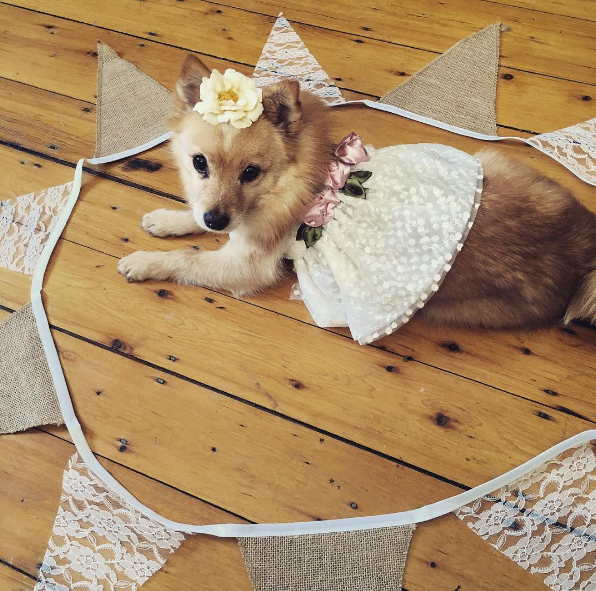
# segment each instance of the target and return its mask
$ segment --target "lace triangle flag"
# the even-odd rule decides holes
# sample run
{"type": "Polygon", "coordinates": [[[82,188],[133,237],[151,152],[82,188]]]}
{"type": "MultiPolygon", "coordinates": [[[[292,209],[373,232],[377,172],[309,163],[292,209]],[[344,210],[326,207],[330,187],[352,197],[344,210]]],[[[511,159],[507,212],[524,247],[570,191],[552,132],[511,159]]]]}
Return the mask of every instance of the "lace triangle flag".
{"type": "Polygon", "coordinates": [[[98,43],[97,117],[96,142],[96,157],[103,157],[131,149],[151,141],[168,132],[167,123],[171,109],[171,95],[167,89],[129,62],[121,58],[106,44],[98,43]]]}
{"type": "Polygon", "coordinates": [[[165,564],[167,556],[179,548],[184,538],[183,534],[169,529],[143,515],[105,487],[90,471],[75,452],[70,459],[63,476],[62,493],[52,532],[34,591],[68,591],[74,589],[113,591],[120,589],[135,591],[165,564]]]}
{"type": "Polygon", "coordinates": [[[495,492],[463,507],[455,513],[470,529],[520,566],[542,580],[545,585],[556,591],[587,591],[596,589],[596,457],[589,443],[571,449],[542,465],[530,473],[495,492]]]}
{"type": "Polygon", "coordinates": [[[556,131],[545,133],[525,139],[526,142],[559,162],[581,179],[590,184],[596,185],[596,118],[556,131]]]}
{"type": "Polygon", "coordinates": [[[31,306],[27,304],[0,323],[0,433],[12,433],[36,426],[52,424],[63,424],[63,420],[59,405],[31,306]]]}
{"type": "Polygon", "coordinates": [[[63,185],[49,188],[36,193],[29,193],[10,200],[0,201],[0,267],[28,274],[32,274],[43,248],[45,242],[53,229],[57,219],[72,189],[72,182],[63,185]]]}
{"type": "Polygon", "coordinates": [[[271,537],[241,538],[239,544],[245,564],[255,591],[278,591],[282,590],[305,591],[401,591],[406,559],[415,526],[405,525],[370,530],[335,533],[271,537]]]}
{"type": "Polygon", "coordinates": [[[496,135],[496,95],[500,32],[500,24],[496,23],[460,41],[399,86],[382,97],[380,102],[395,106],[454,126],[489,135],[496,135]]]}
{"type": "Polygon", "coordinates": [[[332,105],[346,102],[340,91],[307,48],[288,21],[281,14],[275,22],[253,73],[257,86],[266,86],[287,78],[299,80],[302,89],[310,91],[332,105]]]}

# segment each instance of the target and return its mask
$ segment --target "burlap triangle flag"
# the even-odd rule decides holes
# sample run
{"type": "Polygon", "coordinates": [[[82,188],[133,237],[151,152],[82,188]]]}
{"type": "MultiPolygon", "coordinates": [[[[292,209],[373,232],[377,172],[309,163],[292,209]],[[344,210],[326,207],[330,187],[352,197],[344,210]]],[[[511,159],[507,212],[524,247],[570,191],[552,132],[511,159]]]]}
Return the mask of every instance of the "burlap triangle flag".
{"type": "Polygon", "coordinates": [[[185,535],[168,528],[142,514],[110,490],[89,470],[84,462],[76,454],[70,458],[68,466],[64,472],[60,502],[52,532],[34,591],[64,591],[76,589],[114,591],[120,589],[135,591],[165,564],[167,556],[180,547],[185,535]]]}
{"type": "Polygon", "coordinates": [[[329,103],[341,103],[346,102],[339,89],[333,82],[304,44],[287,19],[280,15],[276,20],[253,73],[257,86],[266,86],[285,79],[298,79],[302,88],[311,92],[329,103]]]}
{"type": "Polygon", "coordinates": [[[171,110],[171,95],[167,89],[129,62],[121,58],[106,43],[98,43],[97,117],[96,157],[103,157],[124,151],[144,144],[168,132],[167,123],[171,110]]]}
{"type": "Polygon", "coordinates": [[[40,425],[61,424],[63,420],[53,383],[30,303],[0,322],[0,433],[12,433],[40,425]]]}
{"type": "Polygon", "coordinates": [[[36,193],[29,193],[10,200],[0,201],[0,267],[27,274],[32,274],[46,241],[54,226],[72,189],[72,182],[64,185],[49,188],[36,193]]]}
{"type": "Polygon", "coordinates": [[[401,591],[403,575],[410,543],[415,528],[412,524],[370,530],[336,533],[274,537],[244,538],[238,540],[247,570],[255,591],[401,591]]]}
{"type": "Polygon", "coordinates": [[[500,32],[500,24],[496,23],[460,41],[399,86],[382,97],[380,101],[432,119],[469,130],[490,135],[496,135],[496,96],[500,32]]]}

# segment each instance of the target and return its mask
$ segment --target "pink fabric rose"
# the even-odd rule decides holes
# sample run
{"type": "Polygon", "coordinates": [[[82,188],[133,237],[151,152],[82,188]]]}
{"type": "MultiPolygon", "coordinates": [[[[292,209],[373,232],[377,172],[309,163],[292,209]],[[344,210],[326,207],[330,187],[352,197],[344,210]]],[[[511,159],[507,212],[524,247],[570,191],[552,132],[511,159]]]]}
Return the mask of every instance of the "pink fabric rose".
{"type": "Polygon", "coordinates": [[[335,151],[335,155],[344,163],[352,166],[364,162],[368,162],[370,159],[362,142],[362,137],[353,132],[343,139],[342,139],[335,151]]]}
{"type": "Polygon", "coordinates": [[[343,188],[350,174],[350,165],[337,160],[332,160],[328,166],[329,175],[326,184],[336,190],[343,188]]]}
{"type": "Polygon", "coordinates": [[[317,227],[328,224],[333,218],[335,209],[340,202],[334,191],[330,187],[326,187],[323,192],[319,193],[311,206],[310,206],[303,219],[305,224],[312,227],[317,227]]]}

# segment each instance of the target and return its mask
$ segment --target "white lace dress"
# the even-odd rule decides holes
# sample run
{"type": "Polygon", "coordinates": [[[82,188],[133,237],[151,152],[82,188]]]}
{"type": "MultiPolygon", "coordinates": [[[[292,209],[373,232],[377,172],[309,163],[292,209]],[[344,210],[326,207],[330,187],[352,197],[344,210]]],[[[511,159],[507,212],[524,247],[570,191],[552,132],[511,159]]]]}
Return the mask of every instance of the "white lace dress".
{"type": "Polygon", "coordinates": [[[436,292],[462,246],[480,205],[483,174],[480,162],[474,157],[451,147],[432,144],[394,146],[369,152],[371,160],[355,166],[353,170],[371,170],[372,176],[364,184],[367,194],[365,199],[340,195],[341,202],[335,210],[334,218],[323,229],[322,237],[307,249],[304,240],[292,240],[286,257],[293,260],[299,283],[293,287],[292,299],[303,299],[316,323],[323,327],[349,326],[354,339],[362,344],[369,343],[398,329],[436,292]]]}

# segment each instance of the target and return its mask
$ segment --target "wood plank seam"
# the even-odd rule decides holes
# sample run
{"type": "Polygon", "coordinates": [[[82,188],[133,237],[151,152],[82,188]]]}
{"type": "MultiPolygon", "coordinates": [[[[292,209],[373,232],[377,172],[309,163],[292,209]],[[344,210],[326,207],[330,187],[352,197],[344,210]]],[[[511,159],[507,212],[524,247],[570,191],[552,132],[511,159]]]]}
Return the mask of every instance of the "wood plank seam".
{"type": "Polygon", "coordinates": [[[37,576],[22,569],[14,565],[0,557],[0,565],[3,565],[32,579],[37,582],[37,576]]]}
{"type": "MultiPolygon", "coordinates": [[[[348,445],[389,461],[411,469],[466,491],[470,487],[447,477],[414,465],[408,462],[324,429],[282,413],[205,383],[165,367],[143,359],[112,346],[107,345],[55,325],[50,324],[51,329],[125,358],[215,393],[291,423],[305,428],[348,445]]],[[[63,438],[40,427],[39,430],[70,443],[68,439],[63,438]]],[[[1,309],[12,313],[16,310],[0,304],[1,309]]]]}
{"type": "Polygon", "coordinates": [[[334,433],[280,412],[263,406],[254,402],[172,370],[113,347],[98,342],[63,328],[49,324],[52,329],[74,338],[79,339],[97,347],[141,364],[217,394],[236,401],[281,419],[308,429],[317,433],[341,442],[394,463],[414,470],[418,472],[467,491],[470,487],[444,476],[414,465],[408,462],[334,433]]]}
{"type": "MultiPolygon", "coordinates": [[[[115,33],[161,45],[205,56],[248,67],[254,67],[255,64],[218,55],[204,52],[200,52],[184,46],[170,43],[147,36],[136,35],[125,31],[104,26],[54,14],[48,12],[17,5],[6,1],[0,1],[1,4],[62,20],[115,33]]],[[[359,39],[367,39],[381,43],[428,53],[432,56],[439,56],[443,53],[411,45],[398,43],[385,39],[359,35],[342,31],[301,22],[293,20],[292,22],[311,28],[325,31],[334,32],[344,35],[357,37],[359,39]]],[[[507,65],[502,67],[538,76],[580,83],[596,87],[596,82],[575,80],[571,78],[550,74],[527,68],[518,68],[507,65]]],[[[377,99],[379,96],[337,84],[340,89],[377,99]]],[[[221,4],[232,9],[267,17],[268,14],[241,9],[221,4]]],[[[216,4],[214,1],[209,3],[216,4]]]]}
{"type": "MultiPolygon", "coordinates": [[[[291,23],[295,23],[303,26],[352,36],[356,36],[361,39],[366,39],[380,42],[405,48],[414,49],[418,51],[422,51],[438,57],[442,52],[433,50],[418,46],[404,43],[400,43],[379,37],[361,34],[355,35],[354,33],[341,29],[336,29],[319,25],[296,19],[291,19],[291,23]]],[[[205,0],[212,4],[221,6],[235,10],[241,10],[245,12],[275,19],[278,15],[273,12],[262,12],[245,8],[241,8],[228,4],[211,0],[205,0]]],[[[518,68],[511,66],[506,66],[509,69],[566,80],[570,79],[551,75],[531,70],[518,68]]],[[[546,14],[554,14],[560,16],[565,16],[558,13],[552,13],[536,9],[530,9],[526,7],[514,6],[521,10],[530,10],[534,12],[546,14]]],[[[591,22],[589,19],[583,19],[579,17],[566,16],[567,18],[574,18],[591,22]]],[[[500,2],[491,2],[491,0],[482,0],[483,1],[498,4],[500,2]]],[[[596,87],[596,83],[585,82],[596,87]]],[[[429,61],[435,58],[431,57],[429,61]]],[[[353,92],[359,92],[354,90],[353,92]]]]}
{"type": "MultiPolygon", "coordinates": [[[[128,180],[113,174],[107,173],[90,166],[83,166],[84,172],[99,178],[103,178],[119,184],[181,203],[185,203],[185,200],[173,194],[128,180]]],[[[65,166],[74,170],[76,166],[76,162],[67,160],[29,148],[20,144],[0,139],[0,145],[25,153],[65,166]]],[[[72,179],[68,179],[66,182],[72,179]]]]}
{"type": "Polygon", "coordinates": [[[503,5],[516,8],[523,10],[527,10],[538,13],[551,15],[556,16],[563,16],[566,18],[573,18],[578,20],[590,22],[594,22],[594,19],[590,19],[586,18],[559,12],[554,12],[545,10],[541,10],[536,8],[514,4],[503,3],[498,0],[477,0],[484,2],[488,4],[492,4],[503,5]]]}
{"type": "MultiPolygon", "coordinates": [[[[199,501],[227,514],[231,516],[242,520],[248,523],[255,523],[255,522],[239,514],[224,507],[202,498],[167,482],[145,473],[123,463],[112,459],[100,453],[94,452],[94,455],[131,472],[138,474],[170,489],[183,494],[194,500],[199,501]]],[[[37,430],[57,439],[67,443],[73,447],[73,454],[75,450],[72,442],[69,438],[61,436],[42,427],[38,427],[37,430]]]]}

